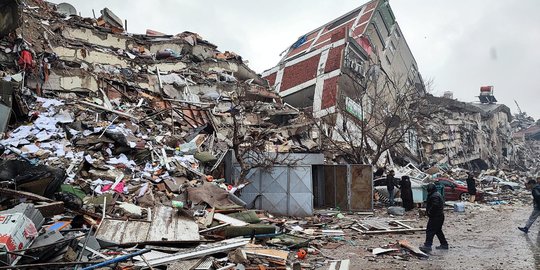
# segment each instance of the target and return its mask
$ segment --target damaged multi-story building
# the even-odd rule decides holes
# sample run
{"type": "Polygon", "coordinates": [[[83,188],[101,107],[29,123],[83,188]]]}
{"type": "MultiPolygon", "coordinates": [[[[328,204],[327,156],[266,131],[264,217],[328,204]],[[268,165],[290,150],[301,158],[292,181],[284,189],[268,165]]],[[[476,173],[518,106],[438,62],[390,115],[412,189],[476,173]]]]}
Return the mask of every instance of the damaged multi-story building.
{"type": "Polygon", "coordinates": [[[525,113],[520,111],[519,113],[515,115],[514,119],[511,124],[514,131],[512,135],[513,143],[513,150],[510,157],[510,165],[519,170],[528,172],[532,175],[540,175],[540,169],[537,165],[540,161],[540,122],[536,121],[525,113]]]}
{"type": "Polygon", "coordinates": [[[315,118],[323,121],[321,131],[334,141],[342,141],[345,145],[345,149],[350,149],[351,156],[360,154],[348,162],[376,162],[379,157],[390,148],[398,148],[412,156],[417,152],[416,133],[412,124],[411,105],[425,93],[423,81],[418,71],[418,66],[395,18],[387,0],[375,0],[367,3],[330,22],[303,35],[291,46],[282,59],[275,67],[264,72],[263,75],[276,90],[286,103],[301,109],[307,109],[315,118]],[[399,145],[405,147],[393,147],[399,145]]]}
{"type": "Polygon", "coordinates": [[[478,170],[502,167],[508,164],[512,150],[512,130],[510,124],[512,117],[510,110],[506,105],[489,102],[481,103],[463,102],[453,99],[451,92],[443,97],[437,97],[427,94],[425,104],[420,111],[418,134],[420,149],[419,153],[423,163],[430,165],[446,165],[464,167],[469,169],[478,170]]]}

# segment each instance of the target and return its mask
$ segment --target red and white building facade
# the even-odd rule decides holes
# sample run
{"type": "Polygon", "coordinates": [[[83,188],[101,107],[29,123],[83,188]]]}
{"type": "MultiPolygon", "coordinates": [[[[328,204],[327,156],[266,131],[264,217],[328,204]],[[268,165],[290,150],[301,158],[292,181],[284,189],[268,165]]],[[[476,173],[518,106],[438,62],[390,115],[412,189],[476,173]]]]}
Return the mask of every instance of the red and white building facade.
{"type": "Polygon", "coordinates": [[[312,107],[314,116],[319,117],[336,112],[339,97],[347,96],[346,83],[343,82],[342,77],[345,68],[355,71],[361,79],[366,75],[368,63],[376,63],[388,73],[401,73],[408,78],[409,83],[423,85],[421,78],[417,71],[417,65],[408,46],[403,37],[389,5],[388,0],[373,0],[342,16],[300,37],[288,50],[278,65],[262,74],[286,102],[298,108],[312,107]]]}

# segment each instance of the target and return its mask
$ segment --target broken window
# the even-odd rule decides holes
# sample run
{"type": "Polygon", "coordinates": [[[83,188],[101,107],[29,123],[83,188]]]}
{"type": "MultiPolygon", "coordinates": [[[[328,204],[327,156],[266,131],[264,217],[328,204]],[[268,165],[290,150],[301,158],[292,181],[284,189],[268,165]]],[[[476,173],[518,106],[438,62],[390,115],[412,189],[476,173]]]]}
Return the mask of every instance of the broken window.
{"type": "Polygon", "coordinates": [[[376,32],[381,44],[383,44],[384,46],[385,42],[384,44],[384,39],[379,29],[376,24],[372,22],[373,23],[371,23],[376,32]]]}
{"type": "Polygon", "coordinates": [[[335,21],[327,26],[327,30],[331,30],[353,19],[358,16],[358,11],[355,11],[335,21]]]}
{"type": "Polygon", "coordinates": [[[354,50],[349,47],[345,56],[344,66],[352,71],[361,77],[364,77],[366,72],[365,67],[365,62],[361,57],[361,56],[354,51],[354,50]]]}

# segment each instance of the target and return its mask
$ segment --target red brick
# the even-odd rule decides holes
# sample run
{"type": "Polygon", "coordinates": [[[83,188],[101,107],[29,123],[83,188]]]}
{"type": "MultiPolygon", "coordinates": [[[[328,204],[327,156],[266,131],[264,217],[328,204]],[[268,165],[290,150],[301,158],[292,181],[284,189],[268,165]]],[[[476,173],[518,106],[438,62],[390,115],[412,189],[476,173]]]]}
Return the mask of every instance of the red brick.
{"type": "Polygon", "coordinates": [[[360,18],[358,23],[359,25],[363,23],[368,21],[370,19],[373,12],[374,11],[370,11],[370,12],[363,14],[360,18]]]}
{"type": "Polygon", "coordinates": [[[326,109],[331,107],[335,105],[336,104],[337,96],[338,85],[339,77],[341,76],[337,76],[328,79],[324,81],[323,88],[321,109],[326,109]]]}
{"type": "Polygon", "coordinates": [[[270,86],[274,86],[275,84],[276,79],[277,75],[277,72],[274,72],[267,76],[263,77],[264,79],[268,80],[270,86]]]}
{"type": "Polygon", "coordinates": [[[320,54],[317,55],[295,64],[291,66],[285,68],[281,84],[280,91],[286,90],[315,78],[317,74],[317,69],[320,57],[320,54]]]}
{"type": "Polygon", "coordinates": [[[361,26],[358,26],[353,32],[353,37],[355,37],[359,35],[363,34],[366,27],[366,24],[365,24],[361,26]]]}
{"type": "Polygon", "coordinates": [[[341,67],[342,59],[342,52],[345,46],[346,45],[342,45],[337,47],[330,49],[329,53],[324,72],[327,73],[340,68],[341,67]]]}
{"type": "Polygon", "coordinates": [[[365,10],[369,10],[372,9],[376,7],[379,1],[373,1],[369,3],[368,2],[365,10]]]}
{"type": "Polygon", "coordinates": [[[331,37],[331,43],[341,40],[345,38],[345,35],[346,29],[347,28],[343,27],[333,33],[331,37]]]}

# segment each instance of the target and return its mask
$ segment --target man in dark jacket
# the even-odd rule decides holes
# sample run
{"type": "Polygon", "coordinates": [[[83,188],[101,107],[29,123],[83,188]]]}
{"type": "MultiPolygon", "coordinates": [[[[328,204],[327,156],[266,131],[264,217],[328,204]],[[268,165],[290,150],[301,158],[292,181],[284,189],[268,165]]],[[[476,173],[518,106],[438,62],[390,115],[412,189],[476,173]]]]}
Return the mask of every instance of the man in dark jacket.
{"type": "Polygon", "coordinates": [[[395,174],[393,170],[390,170],[387,175],[386,183],[389,196],[389,202],[390,206],[394,205],[394,195],[395,197],[394,191],[394,187],[396,187],[395,174]]]}
{"type": "Polygon", "coordinates": [[[532,190],[533,202],[534,207],[532,212],[525,226],[523,227],[519,227],[517,228],[527,234],[529,230],[532,225],[535,221],[540,215],[540,177],[537,177],[537,181],[531,180],[527,183],[527,188],[532,190]]]}
{"type": "Polygon", "coordinates": [[[468,173],[468,177],[466,180],[468,192],[470,196],[470,198],[469,200],[471,203],[475,201],[476,193],[476,182],[474,178],[474,176],[472,172],[470,172],[468,173]]]}
{"type": "Polygon", "coordinates": [[[442,228],[444,221],[444,203],[442,197],[439,192],[436,191],[436,186],[431,182],[427,187],[428,196],[427,201],[426,212],[429,219],[426,228],[426,239],[424,245],[419,249],[425,252],[430,252],[432,248],[433,239],[435,235],[439,238],[440,245],[435,248],[448,250],[448,243],[443,233],[442,228]]]}

